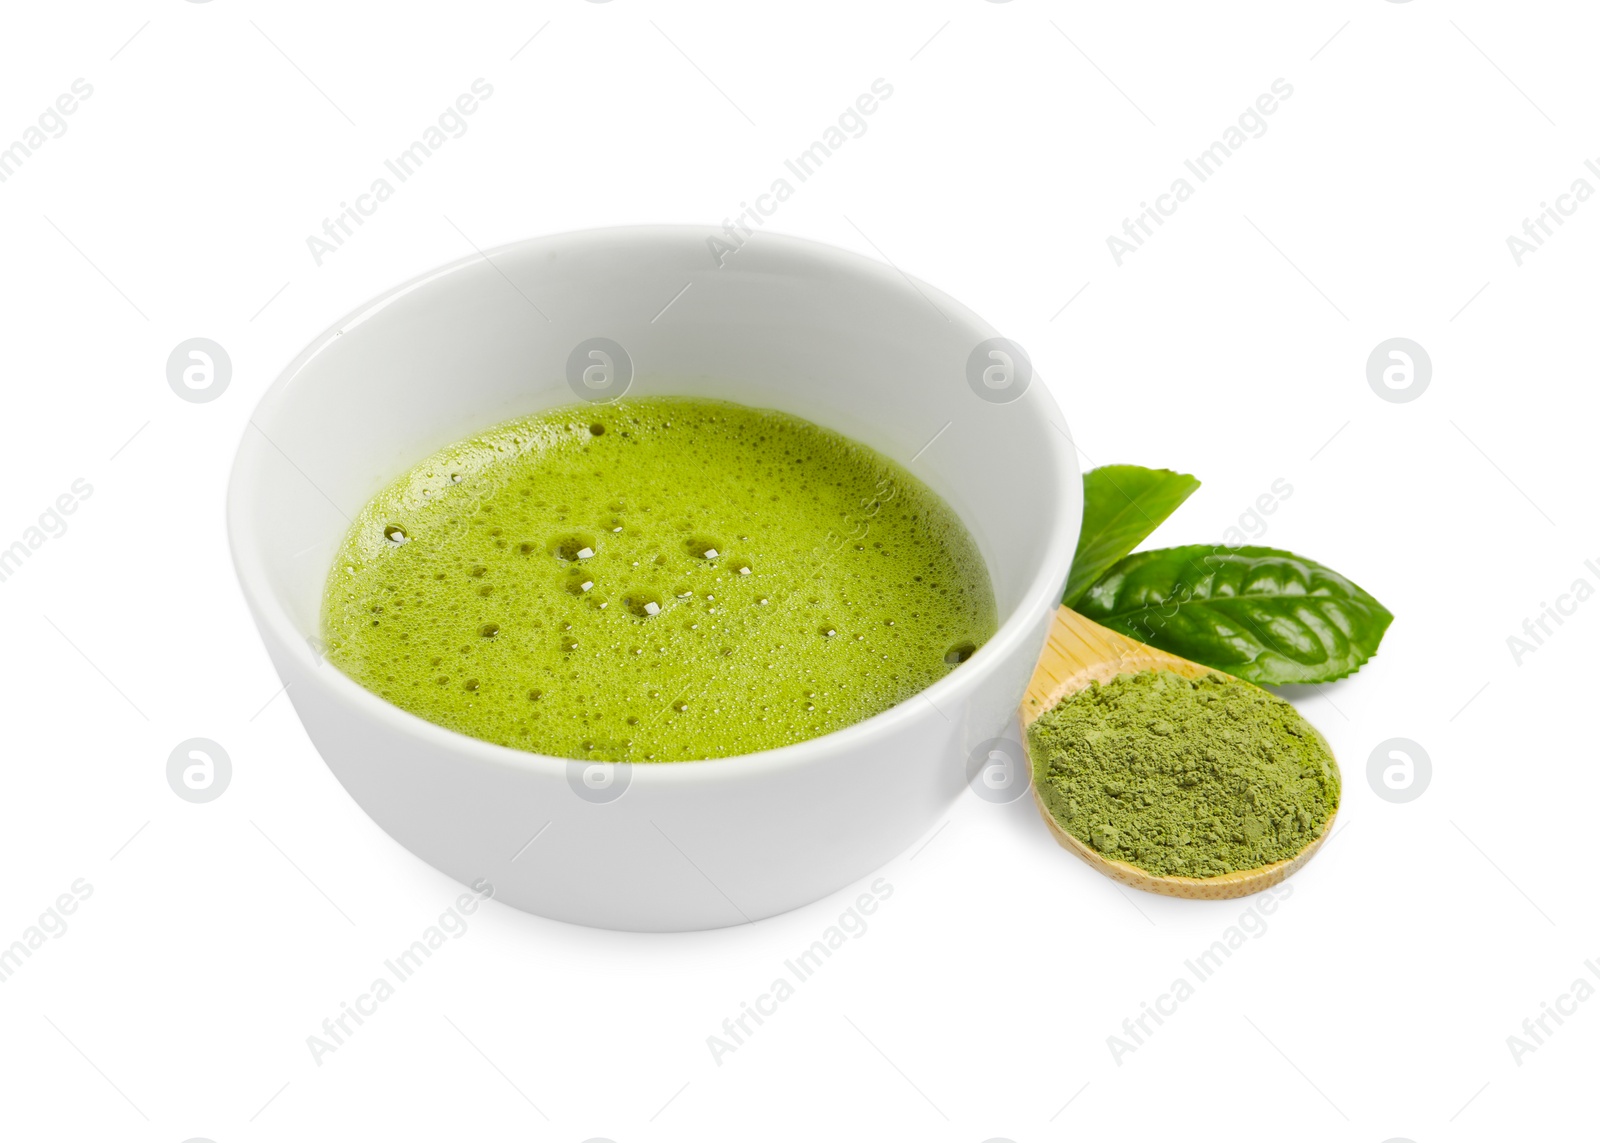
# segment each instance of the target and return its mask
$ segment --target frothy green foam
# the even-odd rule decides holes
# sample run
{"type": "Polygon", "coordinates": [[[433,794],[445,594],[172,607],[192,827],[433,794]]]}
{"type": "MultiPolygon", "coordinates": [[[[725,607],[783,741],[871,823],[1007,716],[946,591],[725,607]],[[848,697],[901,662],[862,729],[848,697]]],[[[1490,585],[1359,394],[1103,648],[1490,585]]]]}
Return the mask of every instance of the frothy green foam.
{"type": "Polygon", "coordinates": [[[368,689],[418,716],[480,739],[556,756],[609,761],[682,761],[756,752],[823,735],[880,713],[958,668],[997,628],[996,606],[983,559],[954,511],[906,470],[864,446],[791,415],[701,399],[654,398],[558,409],[502,424],[432,455],[377,495],[356,518],[329,573],[322,630],[330,661],[368,689]]]}

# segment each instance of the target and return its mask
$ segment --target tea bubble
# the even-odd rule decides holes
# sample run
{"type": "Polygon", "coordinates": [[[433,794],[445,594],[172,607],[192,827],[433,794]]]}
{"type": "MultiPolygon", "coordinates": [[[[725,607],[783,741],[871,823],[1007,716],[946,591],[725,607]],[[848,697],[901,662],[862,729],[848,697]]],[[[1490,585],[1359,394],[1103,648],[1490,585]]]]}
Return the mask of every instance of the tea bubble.
{"type": "Polygon", "coordinates": [[[574,534],[555,538],[549,545],[549,553],[566,562],[573,562],[594,557],[596,541],[590,536],[574,534]]]}
{"type": "Polygon", "coordinates": [[[948,649],[944,656],[944,662],[952,666],[961,664],[968,660],[976,651],[976,646],[970,642],[961,642],[948,649]]]}
{"type": "Polygon", "coordinates": [[[580,567],[574,566],[568,570],[565,586],[567,592],[576,596],[583,596],[595,589],[595,580],[580,567]]]}
{"type": "Polygon", "coordinates": [[[721,541],[713,537],[704,535],[692,535],[684,541],[684,549],[693,557],[710,561],[719,559],[721,541]]]}
{"type": "Polygon", "coordinates": [[[651,593],[641,592],[636,592],[624,598],[624,603],[630,613],[641,618],[650,618],[658,615],[662,612],[661,600],[651,593]]]}

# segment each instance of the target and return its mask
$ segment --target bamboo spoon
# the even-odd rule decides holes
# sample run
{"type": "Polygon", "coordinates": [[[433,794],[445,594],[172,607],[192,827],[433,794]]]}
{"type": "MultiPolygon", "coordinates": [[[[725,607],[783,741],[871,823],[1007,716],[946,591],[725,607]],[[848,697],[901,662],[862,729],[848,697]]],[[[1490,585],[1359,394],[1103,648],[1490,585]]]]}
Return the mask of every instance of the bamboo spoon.
{"type": "MultiPolygon", "coordinates": [[[[1044,650],[1021,706],[1024,751],[1028,751],[1028,727],[1064,698],[1087,688],[1091,682],[1107,683],[1115,676],[1153,669],[1167,670],[1191,679],[1218,672],[1113,632],[1063,606],[1056,611],[1044,650]]],[[[1294,857],[1262,867],[1203,878],[1153,875],[1131,864],[1107,858],[1060,827],[1046,807],[1037,787],[1033,785],[1034,802],[1056,841],[1098,871],[1129,887],[1159,894],[1194,899],[1224,899],[1245,896],[1276,885],[1298,870],[1316,853],[1331,832],[1331,815],[1319,836],[1294,857]]],[[[1028,755],[1031,781],[1032,758],[1028,755]]]]}

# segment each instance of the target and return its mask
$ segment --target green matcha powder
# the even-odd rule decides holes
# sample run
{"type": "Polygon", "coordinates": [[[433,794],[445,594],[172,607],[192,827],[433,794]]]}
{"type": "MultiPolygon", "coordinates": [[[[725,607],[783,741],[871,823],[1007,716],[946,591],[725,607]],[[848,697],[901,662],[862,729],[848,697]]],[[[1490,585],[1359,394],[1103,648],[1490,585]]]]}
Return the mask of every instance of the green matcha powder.
{"type": "Polygon", "coordinates": [[[1028,729],[1035,785],[1047,809],[1062,828],[1109,859],[1124,861],[1157,876],[1209,877],[1288,860],[1320,836],[1338,807],[1341,783],[1337,764],[1319,733],[1288,703],[1248,683],[1216,674],[1192,680],[1171,672],[1150,670],[1094,685],[1053,707],[1028,729]]]}

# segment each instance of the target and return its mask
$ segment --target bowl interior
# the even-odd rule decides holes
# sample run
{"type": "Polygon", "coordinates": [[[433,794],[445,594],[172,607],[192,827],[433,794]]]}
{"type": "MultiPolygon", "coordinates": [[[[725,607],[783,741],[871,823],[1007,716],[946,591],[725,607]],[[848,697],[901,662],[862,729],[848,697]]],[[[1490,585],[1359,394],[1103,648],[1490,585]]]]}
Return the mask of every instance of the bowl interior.
{"type": "Polygon", "coordinates": [[[949,502],[972,532],[988,564],[1002,624],[1066,575],[1082,502],[1077,470],[1060,413],[1036,377],[1022,397],[1004,404],[986,400],[968,383],[968,356],[996,332],[950,297],[878,263],[810,242],[759,235],[718,265],[703,229],[641,226],[522,241],[426,275],[353,314],[308,348],[271,388],[245,430],[230,492],[230,523],[236,558],[256,611],[278,610],[302,643],[316,634],[326,571],[352,517],[379,489],[436,449],[502,420],[579,400],[568,380],[569,357],[588,338],[607,338],[622,346],[633,364],[629,394],[715,397],[792,413],[862,441],[904,465],[949,502]]]}

